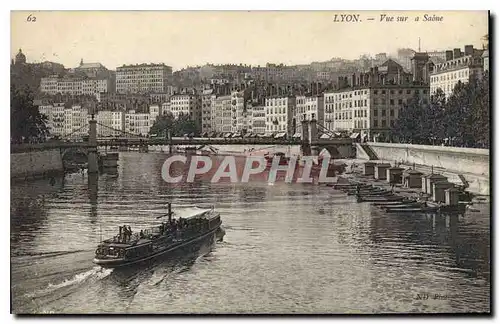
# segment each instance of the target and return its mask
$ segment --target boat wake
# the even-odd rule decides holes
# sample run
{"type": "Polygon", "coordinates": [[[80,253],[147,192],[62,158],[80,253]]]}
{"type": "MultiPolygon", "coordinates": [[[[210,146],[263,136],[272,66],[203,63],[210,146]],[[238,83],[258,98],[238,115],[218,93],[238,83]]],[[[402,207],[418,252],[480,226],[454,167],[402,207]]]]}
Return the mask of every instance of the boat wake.
{"type": "Polygon", "coordinates": [[[31,257],[46,258],[50,257],[61,256],[69,254],[79,253],[83,252],[87,252],[89,250],[74,250],[72,251],[58,251],[46,252],[26,253],[12,254],[12,257],[22,258],[23,257],[31,257]]]}
{"type": "Polygon", "coordinates": [[[27,295],[27,297],[33,298],[37,298],[45,296],[50,294],[60,289],[71,286],[80,285],[85,282],[91,279],[94,281],[102,280],[108,276],[113,272],[113,269],[108,269],[97,266],[86,272],[79,273],[75,275],[71,278],[65,280],[57,284],[49,283],[47,287],[41,290],[27,295]]]}

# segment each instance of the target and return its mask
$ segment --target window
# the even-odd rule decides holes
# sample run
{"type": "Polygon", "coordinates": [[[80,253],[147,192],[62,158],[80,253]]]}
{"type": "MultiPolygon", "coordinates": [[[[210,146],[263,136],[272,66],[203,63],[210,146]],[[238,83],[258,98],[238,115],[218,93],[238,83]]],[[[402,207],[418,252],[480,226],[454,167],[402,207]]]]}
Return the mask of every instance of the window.
{"type": "Polygon", "coordinates": [[[376,105],[378,104],[378,99],[376,98],[373,99],[373,104],[376,105]]]}
{"type": "Polygon", "coordinates": [[[419,94],[419,90],[415,90],[415,94],[419,94]]]}
{"type": "Polygon", "coordinates": [[[390,116],[393,117],[394,117],[394,109],[390,109],[390,116]]]}
{"type": "Polygon", "coordinates": [[[427,90],[424,89],[423,92],[423,94],[427,94],[427,90]]]}
{"type": "Polygon", "coordinates": [[[384,109],[380,112],[382,112],[382,117],[386,116],[386,110],[384,109]]]}
{"type": "Polygon", "coordinates": [[[394,120],[390,120],[390,126],[393,127],[394,127],[394,120]]]}
{"type": "Polygon", "coordinates": [[[378,90],[374,90],[374,94],[377,95],[378,94],[378,90]]]}
{"type": "Polygon", "coordinates": [[[390,105],[394,105],[394,99],[390,99],[390,105]]]}
{"type": "Polygon", "coordinates": [[[406,92],[406,94],[411,94],[411,90],[408,89],[406,92]]]}
{"type": "Polygon", "coordinates": [[[383,128],[386,127],[386,120],[382,120],[382,126],[383,128]]]}
{"type": "Polygon", "coordinates": [[[375,118],[373,122],[374,126],[374,127],[378,127],[378,120],[376,119],[375,118]]]}
{"type": "Polygon", "coordinates": [[[402,99],[398,99],[398,104],[401,105],[403,104],[403,100],[402,99]]]}
{"type": "Polygon", "coordinates": [[[403,94],[403,90],[399,90],[398,92],[399,94],[403,94]]]}
{"type": "Polygon", "coordinates": [[[373,111],[373,116],[378,116],[378,111],[379,110],[375,109],[373,111]]]}
{"type": "Polygon", "coordinates": [[[394,94],[394,90],[390,90],[390,94],[394,94]]]}
{"type": "Polygon", "coordinates": [[[365,99],[364,101],[364,105],[366,108],[367,104],[367,99],[365,99]]]}
{"type": "Polygon", "coordinates": [[[381,100],[382,105],[386,105],[386,100],[384,99],[381,100]]]}
{"type": "Polygon", "coordinates": [[[354,107],[357,107],[357,103],[359,102],[355,101],[354,107]]]}

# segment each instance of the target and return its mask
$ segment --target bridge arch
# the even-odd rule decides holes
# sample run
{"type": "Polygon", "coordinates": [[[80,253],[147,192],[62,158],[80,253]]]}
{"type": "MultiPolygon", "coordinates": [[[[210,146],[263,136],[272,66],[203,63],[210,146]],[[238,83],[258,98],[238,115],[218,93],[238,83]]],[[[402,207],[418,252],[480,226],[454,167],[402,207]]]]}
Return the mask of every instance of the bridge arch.
{"type": "Polygon", "coordinates": [[[88,160],[88,151],[86,148],[78,147],[70,147],[72,148],[67,148],[61,149],[61,158],[64,162],[65,158],[68,158],[68,154],[79,154],[84,155],[88,160]]]}

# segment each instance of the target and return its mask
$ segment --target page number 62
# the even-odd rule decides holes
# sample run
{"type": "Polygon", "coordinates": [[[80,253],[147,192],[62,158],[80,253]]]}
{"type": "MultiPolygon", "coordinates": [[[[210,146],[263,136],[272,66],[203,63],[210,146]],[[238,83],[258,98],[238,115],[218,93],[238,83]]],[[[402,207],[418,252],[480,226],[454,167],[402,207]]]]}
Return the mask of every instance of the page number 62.
{"type": "Polygon", "coordinates": [[[31,14],[26,18],[27,23],[28,22],[36,22],[36,17],[31,14]]]}

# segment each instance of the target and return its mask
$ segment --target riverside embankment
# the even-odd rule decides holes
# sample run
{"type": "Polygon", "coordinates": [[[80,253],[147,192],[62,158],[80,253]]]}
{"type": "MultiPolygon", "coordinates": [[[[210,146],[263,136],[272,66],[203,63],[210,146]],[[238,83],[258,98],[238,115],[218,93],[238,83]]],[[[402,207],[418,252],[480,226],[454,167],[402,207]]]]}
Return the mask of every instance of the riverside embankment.
{"type": "Polygon", "coordinates": [[[450,182],[461,183],[459,175],[462,175],[469,184],[468,190],[476,194],[489,195],[490,190],[489,179],[489,174],[490,162],[488,149],[484,149],[453,147],[421,145],[384,143],[374,143],[370,142],[363,145],[357,144],[357,159],[369,160],[392,163],[397,162],[409,167],[415,165],[416,170],[426,173],[440,173],[448,177],[450,182]]]}
{"type": "Polygon", "coordinates": [[[18,180],[40,178],[50,174],[63,173],[63,166],[62,157],[59,149],[49,149],[47,150],[41,150],[18,153],[10,153],[10,161],[11,179],[18,180]]]}

